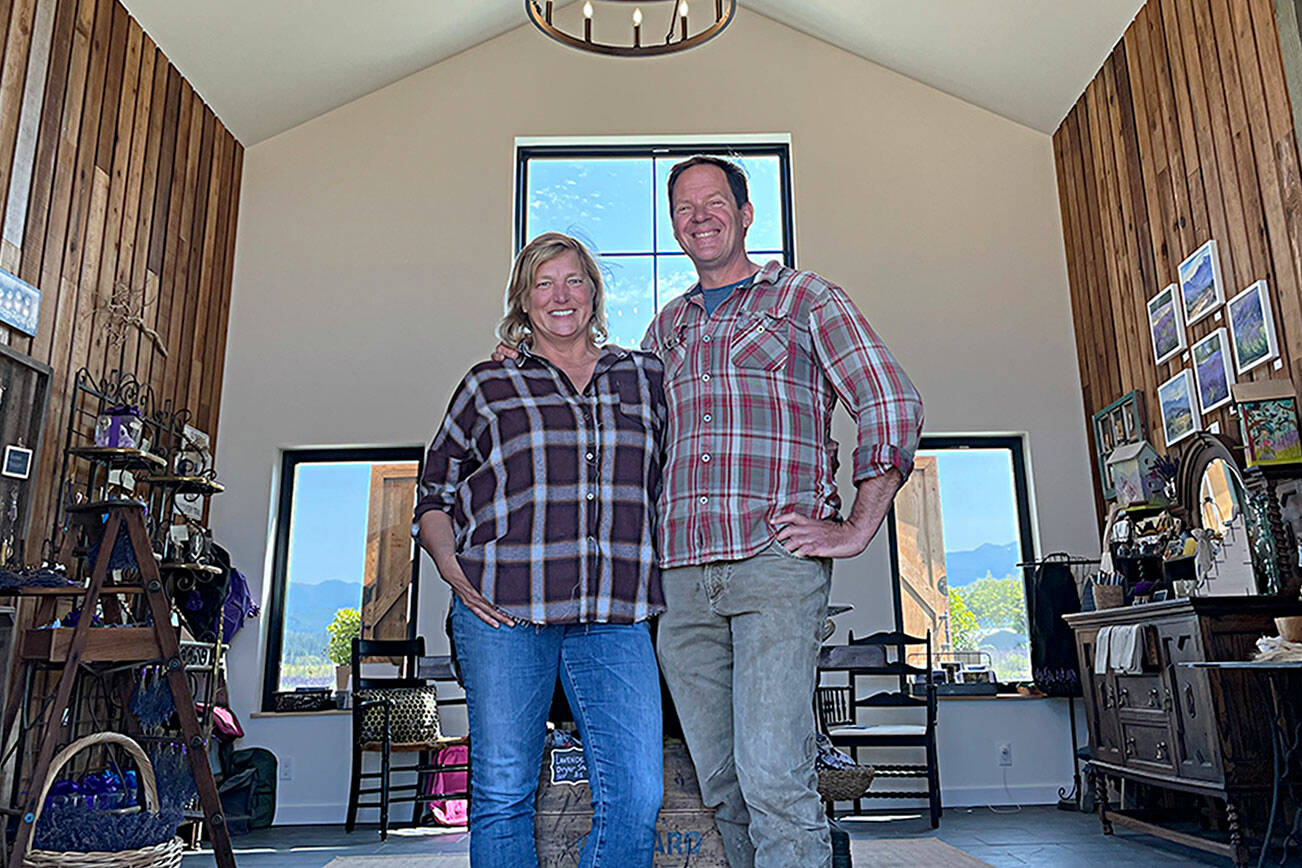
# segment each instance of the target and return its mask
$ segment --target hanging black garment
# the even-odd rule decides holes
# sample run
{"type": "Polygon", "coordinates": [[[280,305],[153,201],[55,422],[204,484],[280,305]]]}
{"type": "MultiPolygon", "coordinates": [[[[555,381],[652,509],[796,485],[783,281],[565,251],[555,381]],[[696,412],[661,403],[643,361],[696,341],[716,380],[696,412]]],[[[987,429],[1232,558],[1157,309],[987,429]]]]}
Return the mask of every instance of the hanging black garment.
{"type": "Polygon", "coordinates": [[[1073,631],[1061,616],[1080,612],[1080,601],[1070,564],[1050,560],[1041,562],[1033,571],[1028,571],[1029,578],[1026,584],[1026,596],[1029,615],[1032,673],[1034,684],[1045,694],[1053,696],[1078,697],[1082,695],[1081,683],[1073,631]]]}

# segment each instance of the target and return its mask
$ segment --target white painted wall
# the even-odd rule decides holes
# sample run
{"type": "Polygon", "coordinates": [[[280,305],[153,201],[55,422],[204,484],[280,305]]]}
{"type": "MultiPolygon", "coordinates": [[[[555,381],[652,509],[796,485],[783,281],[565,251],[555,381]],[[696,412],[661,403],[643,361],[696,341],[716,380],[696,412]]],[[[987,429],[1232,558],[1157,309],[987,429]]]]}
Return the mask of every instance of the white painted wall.
{"type": "MultiPolygon", "coordinates": [[[[517,136],[648,135],[790,133],[793,150],[798,262],[844,284],[904,364],[926,399],[929,432],[1027,432],[1042,550],[1096,551],[1091,491],[1050,139],[742,9],[731,31],[704,48],[664,61],[608,60],[568,51],[523,27],[247,150],[217,461],[228,492],[214,503],[215,533],[264,593],[279,450],[289,447],[424,442],[462,373],[491,350],[511,253],[513,142],[517,136]]],[[[951,804],[1051,801],[1071,774],[1064,702],[948,702],[942,712],[942,779],[951,804]],[[1013,741],[1015,762],[1005,778],[995,761],[994,743],[1013,741]]],[[[246,722],[247,740],[293,759],[294,779],[281,782],[279,818],[287,822],[336,821],[343,818],[347,767],[347,717],[249,719],[260,697],[262,626],[256,622],[237,639],[230,656],[233,705],[246,722]]],[[[891,595],[884,533],[868,552],[836,570],[834,598],[857,605],[842,625],[862,632],[890,625],[891,595]]],[[[445,597],[436,577],[422,589],[422,630],[436,649],[445,597]]]]}

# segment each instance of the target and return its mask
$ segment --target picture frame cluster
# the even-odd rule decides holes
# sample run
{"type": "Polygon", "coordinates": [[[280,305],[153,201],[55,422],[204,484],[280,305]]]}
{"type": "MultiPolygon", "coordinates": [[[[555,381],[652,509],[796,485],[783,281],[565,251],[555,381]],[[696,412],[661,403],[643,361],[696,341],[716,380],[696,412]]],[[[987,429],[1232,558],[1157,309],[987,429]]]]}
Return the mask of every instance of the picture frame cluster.
{"type": "Polygon", "coordinates": [[[1156,366],[1178,360],[1190,363],[1157,387],[1164,441],[1168,448],[1202,429],[1202,416],[1233,402],[1233,389],[1239,376],[1280,356],[1267,282],[1260,279],[1228,299],[1216,239],[1207,240],[1177,266],[1177,279],[1147,300],[1149,334],[1156,366]],[[1191,343],[1188,328],[1210,317],[1220,320],[1222,306],[1228,326],[1220,326],[1191,343]]]}

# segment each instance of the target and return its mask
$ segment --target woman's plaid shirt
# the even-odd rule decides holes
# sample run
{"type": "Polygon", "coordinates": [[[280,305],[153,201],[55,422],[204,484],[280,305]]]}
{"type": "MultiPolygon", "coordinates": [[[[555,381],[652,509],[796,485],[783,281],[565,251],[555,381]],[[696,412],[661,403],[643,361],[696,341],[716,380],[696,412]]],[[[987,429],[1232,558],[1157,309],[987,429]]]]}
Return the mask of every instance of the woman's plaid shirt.
{"type": "Polygon", "coordinates": [[[660,488],[665,416],[662,364],[653,355],[608,347],[597,363],[590,384],[579,394],[556,366],[526,349],[516,361],[479,363],[464,377],[430,446],[419,487],[416,518],[431,510],[443,510],[452,518],[460,564],[471,583],[498,608],[513,617],[536,624],[640,621],[664,609],[655,550],[655,510],[660,488]]]}
{"type": "Polygon", "coordinates": [[[698,287],[668,303],[653,320],[642,346],[663,360],[670,421],[663,496],[660,503],[660,552],[662,568],[751,557],[774,541],[776,516],[791,510],[816,519],[836,516],[840,507],[836,486],[838,444],[831,437],[832,411],[839,396],[858,423],[852,466],[856,483],[894,468],[909,476],[923,423],[922,400],[908,377],[844,291],[811,272],[794,271],[772,261],[758,272],[752,285],[737,290],[708,317],[698,287]]]}

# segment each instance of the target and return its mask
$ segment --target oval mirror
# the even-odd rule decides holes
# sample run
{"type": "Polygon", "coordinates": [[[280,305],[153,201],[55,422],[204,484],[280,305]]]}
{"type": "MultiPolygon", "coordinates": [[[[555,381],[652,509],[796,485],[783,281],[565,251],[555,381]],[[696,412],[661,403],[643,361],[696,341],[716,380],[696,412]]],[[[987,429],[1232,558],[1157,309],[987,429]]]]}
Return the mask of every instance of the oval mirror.
{"type": "Polygon", "coordinates": [[[1199,508],[1202,526],[1224,536],[1232,524],[1243,524],[1243,499],[1242,486],[1235,468],[1222,458],[1216,458],[1206,465],[1199,486],[1199,508]]]}

